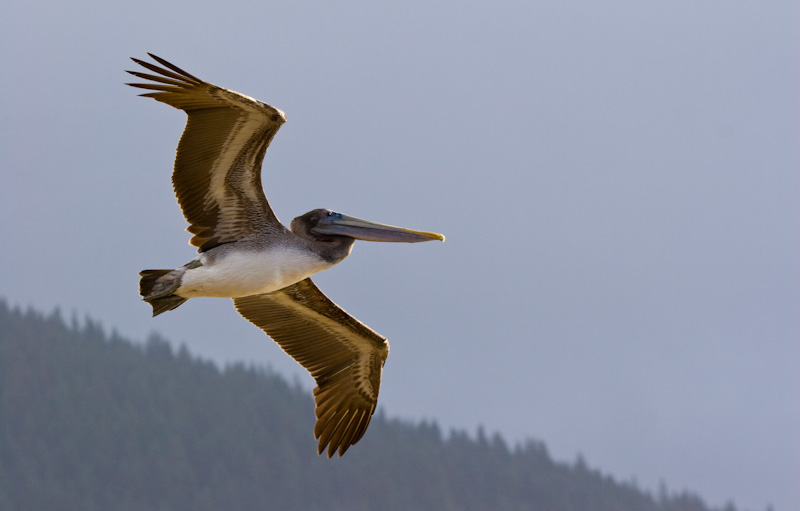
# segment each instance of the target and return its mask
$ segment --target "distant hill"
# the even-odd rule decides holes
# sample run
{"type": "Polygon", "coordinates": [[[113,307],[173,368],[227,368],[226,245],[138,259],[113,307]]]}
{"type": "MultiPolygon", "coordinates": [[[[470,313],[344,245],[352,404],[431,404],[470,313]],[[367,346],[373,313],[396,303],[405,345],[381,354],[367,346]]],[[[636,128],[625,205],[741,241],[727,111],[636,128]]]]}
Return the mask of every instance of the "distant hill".
{"type": "Polygon", "coordinates": [[[473,438],[461,431],[443,435],[436,423],[410,423],[376,416],[363,440],[342,458],[317,457],[312,434],[314,419],[311,395],[269,371],[237,364],[220,371],[214,364],[194,358],[185,348],[174,351],[167,342],[154,336],[143,347],[105,332],[95,321],[65,323],[58,313],[48,315],[13,309],[0,300],[0,510],[328,510],[391,510],[704,511],[712,509],[692,493],[650,495],[629,483],[620,483],[579,461],[569,464],[553,461],[543,443],[531,441],[511,449],[498,434],[488,438],[481,431],[473,438]]]}

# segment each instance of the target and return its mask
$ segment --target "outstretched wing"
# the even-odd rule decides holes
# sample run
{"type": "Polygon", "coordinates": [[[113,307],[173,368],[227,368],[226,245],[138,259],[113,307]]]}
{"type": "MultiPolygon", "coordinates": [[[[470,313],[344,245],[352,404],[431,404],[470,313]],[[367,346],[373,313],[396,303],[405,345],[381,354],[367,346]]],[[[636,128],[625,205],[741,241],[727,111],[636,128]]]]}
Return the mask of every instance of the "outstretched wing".
{"type": "Polygon", "coordinates": [[[131,86],[154,91],[141,94],[187,112],[188,121],[178,146],[172,180],[178,201],[190,226],[187,230],[195,236],[189,242],[203,251],[224,243],[249,238],[261,233],[280,232],[284,229],[268,204],[261,183],[261,164],[267,148],[275,134],[286,119],[280,110],[247,96],[204,82],[161,58],[149,53],[162,67],[133,58],[133,61],[158,75],[132,71],[127,72],[151,82],[127,84],[131,86]]]}
{"type": "Polygon", "coordinates": [[[313,432],[319,441],[318,450],[320,454],[328,447],[328,457],[338,450],[340,456],[364,435],[377,404],[382,368],[390,350],[387,340],[347,313],[330,300],[308,278],[274,293],[234,298],[234,304],[240,314],[265,332],[314,377],[318,386],[314,390],[317,421],[313,432]]]}

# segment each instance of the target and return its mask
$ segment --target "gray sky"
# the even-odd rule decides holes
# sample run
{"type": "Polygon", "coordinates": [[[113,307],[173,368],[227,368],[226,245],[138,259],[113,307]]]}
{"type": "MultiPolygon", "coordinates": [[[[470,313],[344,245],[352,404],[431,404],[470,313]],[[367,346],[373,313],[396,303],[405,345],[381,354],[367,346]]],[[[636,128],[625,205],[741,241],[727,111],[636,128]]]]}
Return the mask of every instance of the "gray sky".
{"type": "Polygon", "coordinates": [[[380,402],[390,416],[434,419],[444,426],[501,432],[508,440],[542,439],[557,459],[572,460],[580,451],[591,465],[654,490],[662,478],[671,489],[693,488],[714,505],[732,498],[739,506],[800,510],[800,320],[800,151],[798,11],[795,2],[431,2],[373,3],[231,2],[223,6],[192,1],[51,3],[12,1],[0,19],[0,60],[4,76],[0,100],[0,230],[0,294],[16,304],[88,314],[129,337],[144,339],[152,330],[216,360],[251,360],[299,378],[310,388],[313,381],[225,300],[197,299],[155,320],[137,294],[137,272],[142,268],[179,266],[194,255],[170,186],[171,162],[186,116],[124,87],[132,57],[152,51],[208,81],[257,97],[284,110],[289,118],[267,154],[263,179],[270,202],[283,222],[318,206],[364,218],[447,234],[446,244],[405,245],[358,243],[350,259],[314,279],[331,298],[392,341],[380,402]]]}

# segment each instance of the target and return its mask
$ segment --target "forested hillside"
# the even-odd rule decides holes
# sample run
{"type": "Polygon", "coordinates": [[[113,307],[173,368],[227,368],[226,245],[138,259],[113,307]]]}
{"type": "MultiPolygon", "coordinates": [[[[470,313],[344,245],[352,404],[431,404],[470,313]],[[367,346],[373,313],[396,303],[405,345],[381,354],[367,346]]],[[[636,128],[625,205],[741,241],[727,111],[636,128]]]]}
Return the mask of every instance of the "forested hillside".
{"type": "Polygon", "coordinates": [[[314,419],[311,395],[269,371],[237,365],[221,370],[181,349],[176,352],[164,341],[153,337],[143,347],[106,333],[92,320],[67,324],[60,316],[12,309],[0,300],[0,510],[8,510],[326,510],[559,510],[703,511],[711,508],[691,493],[649,495],[632,484],[617,482],[580,461],[570,464],[553,461],[542,443],[532,441],[510,448],[501,437],[459,432],[442,433],[435,423],[411,424],[377,415],[364,438],[342,458],[317,457],[312,432],[314,419]]]}

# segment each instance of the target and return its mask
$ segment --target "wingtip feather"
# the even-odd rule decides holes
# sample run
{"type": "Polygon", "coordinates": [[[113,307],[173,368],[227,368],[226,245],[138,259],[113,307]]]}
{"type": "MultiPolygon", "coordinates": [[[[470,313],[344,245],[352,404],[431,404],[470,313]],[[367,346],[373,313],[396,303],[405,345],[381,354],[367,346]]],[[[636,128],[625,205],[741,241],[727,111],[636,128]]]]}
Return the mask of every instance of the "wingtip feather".
{"type": "Polygon", "coordinates": [[[166,60],[153,54],[154,53],[146,52],[149,56],[161,64],[165,66],[171,70],[179,74],[196,81],[200,82],[202,81],[189,73],[178,67],[166,60]]]}

